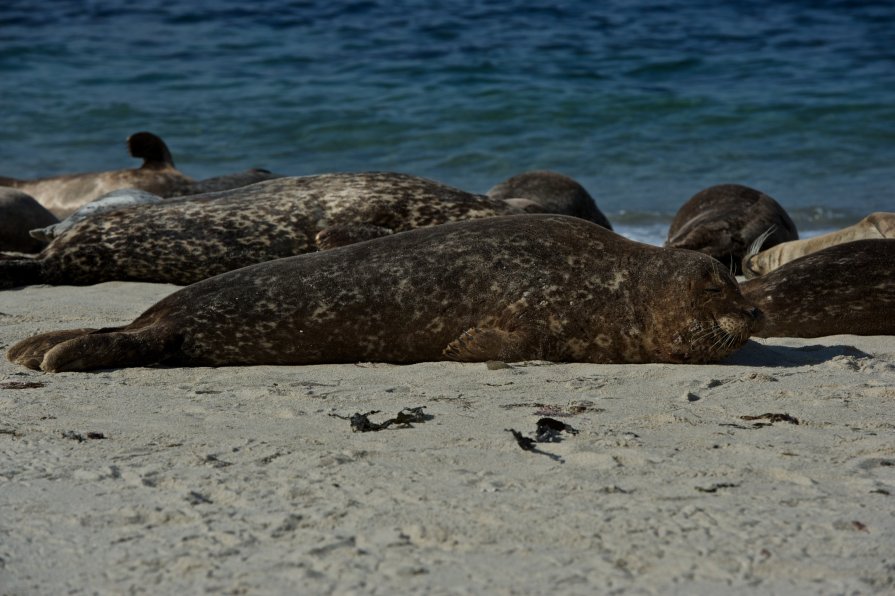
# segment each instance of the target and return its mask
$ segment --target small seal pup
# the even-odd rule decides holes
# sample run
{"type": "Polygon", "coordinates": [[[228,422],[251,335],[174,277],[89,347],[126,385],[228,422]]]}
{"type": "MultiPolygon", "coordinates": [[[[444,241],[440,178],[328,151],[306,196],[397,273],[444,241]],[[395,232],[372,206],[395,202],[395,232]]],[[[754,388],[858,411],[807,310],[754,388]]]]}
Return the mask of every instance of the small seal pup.
{"type": "Polygon", "coordinates": [[[895,335],[895,239],[872,239],[855,241],[832,246],[792,261],[762,276],[745,281],[741,285],[743,295],[766,314],[766,325],[755,334],[762,337],[816,337],[840,334],[869,335],[895,335]]]}
{"type": "Polygon", "coordinates": [[[785,242],[765,250],[761,250],[765,236],[764,234],[755,241],[743,259],[742,270],[747,279],[766,274],[793,260],[834,245],[864,239],[876,239],[895,238],[895,212],[874,212],[853,225],[833,232],[807,239],[785,242]]]}
{"type": "Polygon", "coordinates": [[[161,202],[162,198],[157,195],[137,189],[128,188],[113,191],[86,204],[81,207],[62,221],[45,227],[30,230],[30,236],[46,244],[70,228],[78,222],[95,215],[128,206],[142,204],[151,204],[161,202]]]}
{"type": "Polygon", "coordinates": [[[84,204],[119,188],[137,188],[164,197],[184,195],[195,181],[176,169],[171,154],[163,140],[153,133],[142,131],[129,136],[127,140],[128,151],[131,156],[143,159],[143,163],[139,168],[65,175],[29,180],[22,180],[0,177],[0,185],[18,188],[31,195],[40,203],[58,217],[65,218],[84,204]]]}
{"type": "Polygon", "coordinates": [[[323,252],[270,261],[210,278],[185,288],[161,300],[127,326],[50,332],[18,342],[6,355],[14,363],[51,372],[154,365],[199,366],[334,363],[365,361],[412,362],[446,360],[469,362],[538,360],[607,363],[673,362],[694,363],[717,361],[739,348],[760,323],[761,314],[743,299],[735,279],[714,260],[696,252],[653,247],[626,239],[588,221],[561,215],[525,215],[459,222],[410,231],[323,252]]]}
{"type": "Polygon", "coordinates": [[[518,174],[492,187],[487,193],[489,197],[498,199],[522,198],[531,200],[542,206],[545,212],[570,215],[591,221],[607,229],[612,230],[610,222],[600,210],[595,201],[582,185],[570,177],[551,171],[537,170],[518,174]]]}
{"type": "Polygon", "coordinates": [[[33,228],[57,223],[58,219],[29,195],[16,189],[0,187],[0,250],[27,253],[37,253],[45,246],[47,242],[30,237],[28,231],[33,228]]]}
{"type": "Polygon", "coordinates": [[[85,285],[114,280],[149,281],[184,285],[228,271],[263,261],[324,249],[397,232],[459,220],[524,213],[540,207],[525,199],[503,201],[469,193],[422,178],[397,173],[356,173],[276,178],[229,191],[166,200],[161,203],[124,208],[86,218],[55,239],[35,260],[0,259],[0,289],[36,283],[85,285]]]}
{"type": "Polygon", "coordinates": [[[671,224],[665,246],[699,251],[718,259],[737,274],[741,274],[741,261],[754,240],[768,230],[773,228],[772,232],[766,239],[766,245],[771,246],[787,241],[798,239],[797,228],[784,209],[771,197],[757,190],[737,184],[724,184],[710,187],[701,191],[688,200],[677,212],[671,224]]]}

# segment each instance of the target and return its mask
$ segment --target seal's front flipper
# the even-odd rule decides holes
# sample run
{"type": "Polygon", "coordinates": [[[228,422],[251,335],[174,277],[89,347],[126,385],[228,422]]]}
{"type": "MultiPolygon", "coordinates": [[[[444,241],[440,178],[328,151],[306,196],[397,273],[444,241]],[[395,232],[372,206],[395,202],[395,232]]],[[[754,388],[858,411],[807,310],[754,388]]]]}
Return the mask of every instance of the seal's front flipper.
{"type": "Polygon", "coordinates": [[[393,234],[393,230],[384,227],[366,224],[338,224],[322,229],[315,237],[315,243],[319,251],[327,250],[393,234]]]}
{"type": "Polygon", "coordinates": [[[443,350],[442,354],[446,359],[461,362],[479,362],[491,360],[515,361],[535,359],[536,355],[523,353],[522,348],[524,337],[520,332],[510,332],[496,328],[471,328],[461,334],[459,338],[453,341],[443,350]]]}
{"type": "Polygon", "coordinates": [[[40,370],[44,355],[57,345],[80,336],[92,333],[95,329],[84,328],[79,329],[49,332],[34,336],[16,343],[7,353],[7,358],[12,362],[34,370],[40,370]]]}

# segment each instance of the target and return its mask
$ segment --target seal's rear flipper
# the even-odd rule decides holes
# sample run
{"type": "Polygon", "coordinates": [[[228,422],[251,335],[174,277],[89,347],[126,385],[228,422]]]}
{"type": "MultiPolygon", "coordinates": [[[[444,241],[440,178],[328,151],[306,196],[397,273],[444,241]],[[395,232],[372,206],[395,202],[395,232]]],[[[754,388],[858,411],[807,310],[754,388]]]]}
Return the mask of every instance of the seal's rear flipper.
{"type": "Polygon", "coordinates": [[[319,251],[327,250],[393,234],[393,230],[384,227],[366,224],[339,224],[322,229],[315,237],[315,243],[319,251]]]}
{"type": "Polygon", "coordinates": [[[8,257],[0,256],[0,290],[35,284],[45,283],[42,261],[40,259],[28,258],[8,257]]]}
{"type": "Polygon", "coordinates": [[[55,346],[69,340],[95,331],[95,329],[84,328],[80,329],[48,332],[17,342],[7,353],[7,358],[12,362],[34,370],[40,370],[42,361],[46,353],[55,346]]]}
{"type": "Polygon", "coordinates": [[[459,338],[453,341],[443,350],[442,355],[448,360],[463,362],[479,362],[491,360],[516,361],[533,359],[535,355],[522,353],[520,347],[523,337],[519,332],[510,332],[496,328],[471,328],[461,334],[459,338]]]}
{"type": "Polygon", "coordinates": [[[157,364],[171,355],[172,344],[181,342],[180,336],[167,336],[152,329],[124,330],[120,327],[96,330],[86,329],[52,332],[33,337],[18,343],[7,354],[11,361],[33,368],[49,372],[81,371],[157,364]]]}

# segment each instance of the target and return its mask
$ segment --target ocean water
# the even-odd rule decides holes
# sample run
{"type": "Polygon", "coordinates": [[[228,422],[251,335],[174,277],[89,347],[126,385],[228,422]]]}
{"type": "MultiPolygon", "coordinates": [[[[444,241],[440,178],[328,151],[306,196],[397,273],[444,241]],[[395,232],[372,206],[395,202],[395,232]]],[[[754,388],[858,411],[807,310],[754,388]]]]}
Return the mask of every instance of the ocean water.
{"type": "Polygon", "coordinates": [[[304,1],[6,0],[0,4],[0,175],[23,177],[135,166],[124,150],[124,137],[138,130],[151,130],[165,138],[180,169],[193,177],[206,177],[255,166],[293,175],[340,171],[389,170],[413,173],[480,193],[517,172],[549,168],[574,177],[588,189],[618,229],[629,236],[660,244],[674,211],[694,193],[715,183],[736,182],[763,190],[785,205],[804,234],[848,224],[875,210],[895,210],[895,2],[812,0],[743,1],[627,0],[588,1],[450,0],[438,3],[409,0],[304,1]]]}

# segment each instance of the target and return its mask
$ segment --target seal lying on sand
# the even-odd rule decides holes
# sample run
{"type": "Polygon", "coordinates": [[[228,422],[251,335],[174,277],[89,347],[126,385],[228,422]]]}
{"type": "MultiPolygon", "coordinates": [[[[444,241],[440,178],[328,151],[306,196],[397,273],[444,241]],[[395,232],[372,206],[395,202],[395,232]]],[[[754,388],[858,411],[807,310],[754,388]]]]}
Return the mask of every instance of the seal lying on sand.
{"type": "Polygon", "coordinates": [[[58,222],[57,218],[29,195],[16,189],[0,187],[0,250],[28,253],[39,252],[47,243],[29,236],[29,229],[46,226],[58,222]]]}
{"type": "Polygon", "coordinates": [[[611,224],[597,206],[595,201],[583,186],[570,177],[552,171],[531,171],[516,175],[496,185],[487,192],[488,197],[499,199],[521,198],[533,200],[543,207],[545,212],[570,215],[591,221],[607,229],[612,230],[611,224]]]}
{"type": "Polygon", "coordinates": [[[140,189],[165,198],[220,191],[240,187],[260,181],[280,177],[266,170],[256,169],[196,181],[177,170],[170,152],[164,141],[155,134],[146,131],[133,134],[126,140],[130,156],[144,159],[140,168],[65,175],[29,180],[0,177],[0,186],[16,187],[31,195],[59,218],[64,218],[85,204],[118,189],[131,188],[140,189]]]}
{"type": "Polygon", "coordinates": [[[772,232],[766,239],[766,246],[773,246],[782,242],[798,239],[796,227],[784,209],[770,196],[745,186],[733,184],[725,184],[711,187],[701,191],[688,200],[678,211],[671,224],[665,246],[699,251],[718,259],[737,274],[741,274],[741,262],[749,247],[758,236],[773,228],[772,232]]]}
{"type": "Polygon", "coordinates": [[[895,264],[895,238],[856,241],[832,246],[792,261],[763,276],[748,280],[741,284],[742,294],[766,314],[766,325],[755,334],[764,337],[815,337],[839,334],[872,335],[895,335],[895,264]]]}
{"type": "Polygon", "coordinates": [[[8,351],[10,361],[51,372],[162,364],[186,366],[331,363],[365,361],[415,362],[426,361],[545,360],[595,362],[707,362],[721,359],[742,345],[760,322],[761,314],[744,300],[733,277],[711,258],[694,252],[666,249],[633,242],[584,220],[560,215],[525,215],[455,223],[412,231],[323,252],[262,263],[199,282],[166,297],[125,327],[48,332],[20,342],[8,351]]]}
{"type": "Polygon", "coordinates": [[[78,223],[56,239],[35,260],[0,260],[0,289],[35,283],[84,285],[114,280],[154,281],[184,285],[234,269],[264,261],[332,247],[392,233],[459,220],[524,213],[526,209],[539,209],[529,201],[503,201],[464,192],[426,179],[396,173],[361,173],[279,178],[228,191],[167,200],[157,204],[132,207],[101,214],[78,223]]]}
{"type": "Polygon", "coordinates": [[[119,189],[102,196],[84,205],[70,215],[64,220],[42,228],[31,229],[29,233],[31,237],[42,241],[44,245],[63,233],[79,222],[98,214],[133,205],[157,203],[163,201],[160,196],[137,189],[119,189]]]}
{"type": "Polygon", "coordinates": [[[168,147],[160,137],[148,132],[138,132],[127,138],[127,146],[131,156],[144,159],[140,168],[65,175],[29,180],[21,180],[0,177],[0,185],[18,188],[31,195],[59,218],[66,217],[84,204],[117,189],[126,188],[137,188],[164,197],[184,195],[195,181],[176,169],[168,147]]]}
{"type": "Polygon", "coordinates": [[[876,239],[895,238],[895,213],[887,212],[874,212],[854,225],[826,234],[808,239],[785,242],[760,252],[763,243],[764,235],[760,236],[753,244],[749,251],[743,259],[742,266],[743,273],[748,279],[766,274],[793,260],[831,246],[863,239],[876,239]]]}

